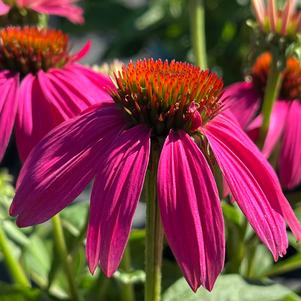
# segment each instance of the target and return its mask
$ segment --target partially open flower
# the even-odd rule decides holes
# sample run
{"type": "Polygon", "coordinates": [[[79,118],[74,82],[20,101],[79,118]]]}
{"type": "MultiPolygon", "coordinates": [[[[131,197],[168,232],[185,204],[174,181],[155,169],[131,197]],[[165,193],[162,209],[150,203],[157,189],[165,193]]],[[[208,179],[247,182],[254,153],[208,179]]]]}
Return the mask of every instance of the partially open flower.
{"type": "Polygon", "coordinates": [[[289,225],[297,239],[301,239],[301,227],[283,194],[276,176],[263,156],[234,120],[224,113],[220,99],[223,83],[216,75],[185,63],[147,59],[126,65],[116,76],[117,88],[110,88],[112,99],[58,126],[38,144],[28,157],[19,176],[16,195],[9,212],[16,217],[18,226],[27,226],[46,221],[73,201],[91,180],[95,177],[92,192],[86,252],[91,273],[100,265],[105,275],[111,276],[118,267],[128,239],[135,210],[139,200],[153,147],[160,149],[157,177],[157,193],[162,222],[167,240],[186,279],[194,291],[201,285],[211,290],[217,277],[223,268],[225,252],[224,225],[218,192],[212,169],[213,164],[219,166],[235,200],[260,238],[273,254],[275,260],[284,255],[288,245],[285,222],[289,225]]]}
{"type": "Polygon", "coordinates": [[[84,56],[89,49],[89,43],[79,52],[75,54],[70,54],[68,36],[60,31],[48,29],[40,29],[33,27],[9,27],[0,30],[0,86],[2,92],[0,96],[0,161],[4,154],[16,119],[15,128],[18,148],[21,159],[25,159],[34,145],[55,126],[65,120],[78,114],[92,104],[96,104],[99,100],[111,98],[102,88],[112,82],[106,77],[76,63],[80,59],[84,56]]]}
{"type": "MultiPolygon", "coordinates": [[[[262,152],[268,158],[271,154],[279,141],[280,143],[280,154],[277,169],[279,173],[281,184],[286,188],[290,189],[295,187],[301,183],[301,64],[299,60],[292,58],[287,59],[285,68],[283,72],[283,78],[278,99],[275,103],[268,132],[262,152]]],[[[238,120],[241,125],[254,141],[258,138],[260,129],[262,122],[262,117],[259,113],[262,103],[272,58],[270,53],[262,53],[257,59],[251,70],[250,81],[246,82],[237,83],[227,88],[224,95],[231,110],[238,120]]]]}
{"type": "Polygon", "coordinates": [[[6,16],[7,22],[8,24],[23,25],[34,23],[37,21],[38,14],[56,15],[68,18],[71,22],[76,23],[82,24],[84,22],[83,13],[83,9],[78,6],[77,3],[80,0],[14,0],[0,0],[0,16],[6,16]]]}
{"type": "Polygon", "coordinates": [[[277,8],[277,0],[268,0],[266,7],[263,0],[252,0],[252,5],[258,23],[262,31],[268,33],[276,33],[282,36],[295,35],[301,31],[301,14],[296,9],[298,1],[296,0],[286,0],[284,6],[280,9],[277,8]]]}
{"type": "Polygon", "coordinates": [[[253,37],[254,43],[252,47],[251,54],[253,54],[253,58],[255,58],[261,53],[267,51],[271,52],[273,56],[273,60],[278,70],[282,71],[285,66],[286,59],[291,56],[299,56],[301,24],[301,14],[297,9],[298,0],[286,0],[281,8],[277,7],[277,0],[267,0],[267,7],[263,0],[252,0],[252,5],[256,18],[257,23],[250,22],[254,31],[253,37]]]}

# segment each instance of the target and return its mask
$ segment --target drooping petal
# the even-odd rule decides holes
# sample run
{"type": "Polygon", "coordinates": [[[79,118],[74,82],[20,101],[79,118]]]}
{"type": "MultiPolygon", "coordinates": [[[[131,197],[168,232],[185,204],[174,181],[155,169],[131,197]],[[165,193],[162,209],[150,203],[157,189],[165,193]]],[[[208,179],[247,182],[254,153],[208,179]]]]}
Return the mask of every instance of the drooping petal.
{"type": "Polygon", "coordinates": [[[295,187],[301,183],[301,105],[297,99],[291,103],[287,117],[285,121],[285,128],[283,138],[283,142],[280,155],[279,166],[279,174],[282,185],[286,188],[290,189],[295,187]]]}
{"type": "Polygon", "coordinates": [[[64,208],[77,197],[96,173],[102,152],[110,145],[113,136],[119,133],[123,126],[124,122],[123,118],[119,110],[114,106],[103,105],[92,109],[73,119],[67,121],[58,126],[45,137],[41,141],[32,151],[24,164],[19,176],[16,194],[10,209],[10,215],[17,216],[17,224],[22,227],[44,222],[64,208]]]}
{"type": "MultiPolygon", "coordinates": [[[[271,116],[270,123],[267,135],[262,150],[263,155],[268,158],[271,154],[281,137],[287,121],[286,119],[289,105],[286,101],[278,100],[274,105],[273,110],[271,116]]],[[[260,130],[262,123],[262,115],[258,115],[247,127],[246,131],[251,139],[255,142],[259,137],[260,130]]]]}
{"type": "Polygon", "coordinates": [[[75,4],[80,0],[50,0],[52,1],[46,0],[16,0],[17,4],[22,7],[29,8],[43,14],[47,14],[60,16],[68,18],[71,22],[75,23],[80,24],[84,23],[83,9],[75,4]]]}
{"type": "Polygon", "coordinates": [[[106,87],[110,87],[114,84],[106,77],[91,71],[89,77],[85,75],[90,71],[81,72],[80,67],[76,66],[78,64],[70,64],[62,69],[53,69],[47,72],[40,70],[36,76],[29,74],[22,80],[20,95],[20,102],[17,121],[16,131],[17,143],[20,157],[23,162],[34,146],[52,129],[63,121],[76,116],[93,104],[108,103],[112,102],[110,95],[105,91],[106,87]],[[95,77],[93,81],[89,79],[95,77]],[[96,85],[96,80],[100,80],[96,85]]]}
{"type": "Polygon", "coordinates": [[[115,272],[118,267],[127,242],[133,219],[133,216],[142,191],[146,170],[148,165],[150,150],[150,129],[143,125],[139,125],[123,132],[113,143],[109,151],[102,158],[102,160],[98,166],[98,170],[94,184],[91,199],[91,204],[89,225],[87,239],[87,246],[86,250],[90,271],[94,272],[99,263],[107,278],[115,272]]]}
{"type": "Polygon", "coordinates": [[[226,180],[233,196],[244,213],[255,231],[263,242],[271,251],[275,260],[286,252],[287,244],[287,237],[283,218],[285,219],[299,241],[301,237],[301,227],[292,209],[283,194],[277,178],[273,170],[256,147],[241,129],[233,122],[222,115],[220,115],[207,124],[204,133],[208,140],[212,150],[226,180]]]}
{"type": "Polygon", "coordinates": [[[246,82],[240,82],[231,85],[225,89],[221,100],[223,101],[225,108],[231,111],[238,121],[242,128],[245,128],[252,119],[260,107],[260,95],[252,83],[246,82]]]}
{"type": "Polygon", "coordinates": [[[13,127],[17,110],[18,102],[18,90],[19,80],[19,76],[6,71],[2,71],[0,74],[0,88],[1,92],[0,97],[0,162],[1,162],[8,144],[13,127]]]}
{"type": "Polygon", "coordinates": [[[0,0],[0,15],[5,15],[9,12],[10,8],[10,6],[5,4],[3,1],[4,0],[0,0]]]}
{"type": "Polygon", "coordinates": [[[215,181],[209,166],[204,155],[190,137],[184,132],[180,131],[179,133],[171,131],[166,140],[161,153],[158,170],[158,198],[162,220],[168,242],[181,268],[184,275],[192,289],[196,291],[201,284],[211,291],[218,275],[223,268],[224,260],[224,229],[223,220],[218,193],[215,181]]]}
{"type": "Polygon", "coordinates": [[[62,122],[65,119],[58,113],[53,104],[49,103],[42,91],[40,83],[35,75],[29,74],[22,80],[19,93],[19,103],[16,124],[16,138],[19,155],[21,160],[24,162],[32,149],[46,134],[58,124],[62,122]]]}

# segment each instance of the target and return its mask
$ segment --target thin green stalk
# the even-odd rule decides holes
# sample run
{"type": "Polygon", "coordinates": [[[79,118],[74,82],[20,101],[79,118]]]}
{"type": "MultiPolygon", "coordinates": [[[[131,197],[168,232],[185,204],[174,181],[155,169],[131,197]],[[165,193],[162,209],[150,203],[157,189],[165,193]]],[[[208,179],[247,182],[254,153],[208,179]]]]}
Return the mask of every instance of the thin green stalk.
{"type": "Polygon", "coordinates": [[[262,126],[260,131],[259,146],[262,147],[264,143],[268,130],[270,123],[270,119],[274,103],[277,98],[279,94],[282,82],[282,73],[277,66],[277,62],[273,56],[273,58],[271,64],[271,66],[268,77],[267,84],[265,89],[264,98],[262,109],[263,121],[262,126]]]}
{"type": "Polygon", "coordinates": [[[79,294],[77,290],[77,286],[73,278],[72,263],[71,257],[69,256],[67,248],[64,234],[61,221],[59,215],[57,215],[52,218],[53,230],[54,240],[55,246],[60,257],[66,277],[68,282],[70,294],[70,296],[73,301],[77,301],[81,300],[79,294]]]}
{"type": "Polygon", "coordinates": [[[205,17],[204,0],[190,0],[189,7],[190,11],[191,27],[191,32],[193,51],[194,56],[196,65],[203,69],[207,69],[206,43],[205,26],[205,17]]]}
{"type": "Polygon", "coordinates": [[[0,248],[3,254],[5,264],[12,279],[15,283],[24,287],[30,287],[31,285],[22,267],[18,261],[13,255],[13,252],[9,242],[4,231],[2,227],[2,225],[0,225],[0,248]]]}
{"type": "Polygon", "coordinates": [[[151,159],[149,166],[149,172],[146,185],[147,191],[147,198],[146,203],[147,207],[146,226],[146,235],[145,258],[145,270],[146,274],[145,291],[145,301],[161,301],[161,277],[162,255],[164,234],[156,195],[156,179],[159,151],[153,147],[151,159]]]}
{"type": "MultiPolygon", "coordinates": [[[[132,283],[123,283],[121,284],[120,285],[120,290],[121,300],[124,301],[135,301],[135,297],[134,288],[132,283]]],[[[122,261],[120,265],[120,268],[124,271],[130,271],[131,269],[131,261],[130,246],[128,242],[127,248],[125,250],[122,261]]]]}

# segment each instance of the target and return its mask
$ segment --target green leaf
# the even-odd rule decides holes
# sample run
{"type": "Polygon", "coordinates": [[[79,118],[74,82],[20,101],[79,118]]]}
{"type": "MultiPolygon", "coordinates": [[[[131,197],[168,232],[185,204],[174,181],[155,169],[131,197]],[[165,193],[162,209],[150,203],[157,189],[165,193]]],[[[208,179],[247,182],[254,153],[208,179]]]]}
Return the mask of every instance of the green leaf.
{"type": "Polygon", "coordinates": [[[51,257],[51,250],[40,237],[35,234],[29,238],[29,242],[27,245],[23,253],[23,258],[25,263],[26,269],[31,275],[32,279],[37,282],[40,286],[45,287],[47,286],[48,278],[48,274],[50,269],[51,257]]]}
{"type": "Polygon", "coordinates": [[[223,275],[218,278],[212,292],[209,292],[203,288],[201,288],[194,294],[183,277],[173,285],[167,289],[163,296],[163,301],[222,301],[290,301],[300,301],[301,299],[295,294],[287,288],[279,284],[275,284],[271,282],[266,283],[262,282],[249,282],[241,277],[242,276],[231,274],[233,275],[223,275]]]}

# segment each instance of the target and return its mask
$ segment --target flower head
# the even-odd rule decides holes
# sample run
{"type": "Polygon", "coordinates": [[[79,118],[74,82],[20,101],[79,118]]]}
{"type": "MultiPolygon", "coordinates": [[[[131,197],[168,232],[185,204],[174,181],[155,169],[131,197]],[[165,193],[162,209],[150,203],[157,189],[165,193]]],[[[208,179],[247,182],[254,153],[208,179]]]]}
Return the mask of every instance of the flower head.
{"type": "Polygon", "coordinates": [[[219,97],[224,83],[215,74],[208,71],[201,71],[199,68],[189,64],[172,61],[171,63],[161,61],[147,60],[143,60],[136,63],[131,63],[115,76],[115,80],[117,84],[117,91],[112,93],[112,97],[116,104],[121,105],[131,120],[133,124],[146,123],[153,129],[155,135],[162,136],[166,136],[171,129],[184,129],[187,133],[192,133],[202,124],[213,118],[220,109],[219,97]],[[201,124],[195,125],[196,118],[197,118],[201,124]]]}
{"type": "MultiPolygon", "coordinates": [[[[265,156],[269,157],[279,142],[280,146],[280,153],[276,168],[279,174],[280,180],[284,188],[292,189],[301,183],[301,139],[297,138],[301,136],[301,64],[299,60],[293,57],[289,57],[286,61],[282,75],[282,84],[280,90],[279,97],[274,106],[268,133],[262,151],[265,156]]],[[[224,95],[231,110],[241,125],[244,129],[254,141],[258,138],[260,129],[262,122],[262,117],[259,112],[263,99],[272,58],[270,53],[266,52],[259,56],[252,67],[248,82],[234,84],[226,89],[224,95]]]]}
{"type": "Polygon", "coordinates": [[[94,72],[76,63],[89,49],[89,43],[80,51],[75,54],[71,54],[67,35],[60,31],[49,29],[41,29],[34,27],[8,27],[0,30],[0,84],[2,91],[0,98],[0,135],[5,138],[0,140],[0,161],[3,156],[16,118],[16,135],[18,148],[21,159],[25,159],[34,145],[51,129],[61,122],[80,113],[90,105],[99,102],[98,98],[111,99],[102,86],[111,83],[108,77],[94,72]]]}
{"type": "Polygon", "coordinates": [[[277,0],[268,0],[266,7],[263,0],[252,0],[252,6],[259,26],[262,31],[266,33],[276,33],[282,36],[291,36],[301,31],[301,14],[297,10],[297,0],[287,0],[282,8],[280,9],[277,8],[277,0]]]}
{"type": "MultiPolygon", "coordinates": [[[[301,99],[301,65],[299,60],[293,57],[287,59],[285,68],[283,72],[282,79],[282,83],[279,98],[288,100],[301,99]]],[[[272,59],[271,53],[267,52],[260,55],[256,60],[251,70],[251,79],[254,84],[258,90],[263,96],[267,81],[268,75],[272,59]]]]}
{"type": "Polygon", "coordinates": [[[218,275],[223,268],[225,252],[224,225],[218,192],[212,169],[212,164],[219,166],[233,196],[259,237],[272,253],[275,259],[285,254],[288,245],[285,224],[286,220],[297,238],[301,240],[301,227],[283,194],[275,174],[256,147],[244,133],[236,122],[221,110],[220,96],[222,81],[209,71],[204,72],[193,66],[185,63],[156,61],[149,59],[130,64],[116,75],[117,89],[108,88],[112,96],[111,101],[89,110],[57,127],[36,146],[27,159],[19,176],[16,195],[9,212],[17,218],[17,225],[24,226],[44,222],[72,202],[91,180],[95,177],[92,191],[86,251],[89,267],[93,273],[99,264],[106,276],[111,276],[118,268],[131,228],[134,212],[140,197],[149,160],[152,155],[151,144],[161,149],[157,175],[157,193],[162,222],[168,242],[185,277],[194,291],[201,285],[211,290],[218,275]]]}
{"type": "Polygon", "coordinates": [[[84,22],[83,13],[83,9],[78,6],[77,3],[80,0],[38,0],[40,1],[32,0],[0,0],[0,16],[2,16],[4,23],[17,25],[21,25],[34,23],[38,21],[38,14],[56,15],[68,18],[71,22],[76,23],[82,24],[84,22]]]}
{"type": "Polygon", "coordinates": [[[30,73],[35,74],[40,70],[47,72],[50,68],[60,68],[67,64],[72,58],[69,52],[69,42],[68,36],[61,31],[49,29],[41,29],[34,27],[27,27],[23,28],[17,27],[10,27],[0,30],[0,36],[1,47],[0,50],[0,67],[7,70],[16,71],[23,75],[30,73]]]}

